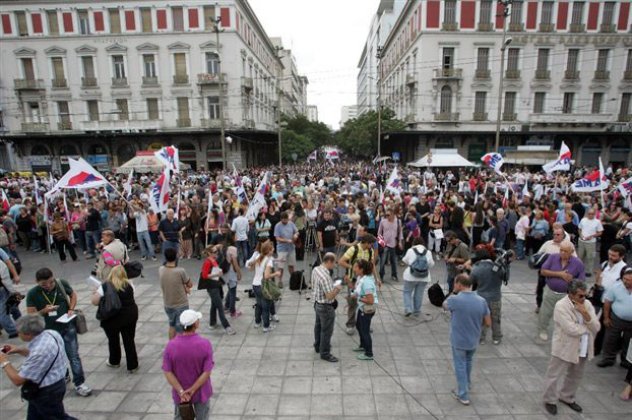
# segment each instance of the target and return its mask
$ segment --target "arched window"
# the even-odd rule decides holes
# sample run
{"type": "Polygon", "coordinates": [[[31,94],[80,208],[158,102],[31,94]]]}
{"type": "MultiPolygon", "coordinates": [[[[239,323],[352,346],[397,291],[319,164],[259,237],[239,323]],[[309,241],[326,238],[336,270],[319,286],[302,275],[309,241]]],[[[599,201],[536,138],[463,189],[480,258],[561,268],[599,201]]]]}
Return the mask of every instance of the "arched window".
{"type": "Polygon", "coordinates": [[[446,114],[451,113],[452,107],[452,91],[449,86],[445,86],[441,89],[440,110],[440,114],[446,114]]]}
{"type": "Polygon", "coordinates": [[[220,73],[220,59],[218,54],[211,52],[207,52],[206,55],[206,65],[207,73],[212,74],[216,74],[220,73]]]}

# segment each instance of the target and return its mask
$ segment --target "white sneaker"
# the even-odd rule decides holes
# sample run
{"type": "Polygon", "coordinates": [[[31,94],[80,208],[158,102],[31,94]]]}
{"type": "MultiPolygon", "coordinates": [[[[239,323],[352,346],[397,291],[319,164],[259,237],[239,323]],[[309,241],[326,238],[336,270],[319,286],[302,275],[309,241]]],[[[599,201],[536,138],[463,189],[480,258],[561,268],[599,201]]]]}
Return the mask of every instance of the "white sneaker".
{"type": "Polygon", "coordinates": [[[355,330],[355,328],[352,328],[350,327],[346,329],[346,333],[351,336],[354,334],[355,330]]]}
{"type": "Polygon", "coordinates": [[[209,325],[209,329],[213,331],[218,329],[220,327],[217,324],[215,325],[209,325]]]}
{"type": "Polygon", "coordinates": [[[225,333],[228,335],[235,335],[236,333],[236,331],[230,326],[225,329],[225,333]]]}
{"type": "Polygon", "coordinates": [[[259,323],[255,323],[254,326],[255,329],[257,329],[261,327],[261,324],[259,323]]]}
{"type": "Polygon", "coordinates": [[[146,256],[142,256],[141,259],[141,261],[145,261],[147,257],[146,256]]]}
{"type": "Polygon", "coordinates": [[[280,321],[279,317],[277,317],[279,316],[275,314],[271,316],[272,320],[273,321],[279,323],[280,321]]]}
{"type": "Polygon", "coordinates": [[[87,397],[91,395],[92,391],[93,390],[84,383],[76,387],[75,386],[75,390],[76,394],[83,397],[87,397]]]}
{"type": "Polygon", "coordinates": [[[545,332],[541,332],[539,335],[540,340],[545,341],[549,340],[548,339],[548,334],[545,332]]]}
{"type": "Polygon", "coordinates": [[[157,259],[154,255],[152,258],[151,256],[152,261],[157,261],[157,259]]]}

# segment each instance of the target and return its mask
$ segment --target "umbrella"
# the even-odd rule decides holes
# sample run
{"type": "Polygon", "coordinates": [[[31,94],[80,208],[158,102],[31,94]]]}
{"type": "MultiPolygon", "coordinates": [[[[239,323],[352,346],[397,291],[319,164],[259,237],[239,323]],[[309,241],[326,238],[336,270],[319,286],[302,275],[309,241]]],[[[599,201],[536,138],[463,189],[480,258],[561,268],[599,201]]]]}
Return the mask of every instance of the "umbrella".
{"type": "Polygon", "coordinates": [[[417,168],[426,167],[472,167],[476,165],[459,155],[456,149],[434,149],[429,153],[417,161],[408,163],[408,166],[419,167],[417,168]]]}
{"type": "MultiPolygon", "coordinates": [[[[135,173],[158,173],[162,172],[165,166],[163,162],[153,155],[138,155],[133,158],[116,169],[116,173],[127,174],[133,169],[135,173]]],[[[180,167],[181,170],[187,170],[191,168],[191,166],[181,162],[180,167]]]]}

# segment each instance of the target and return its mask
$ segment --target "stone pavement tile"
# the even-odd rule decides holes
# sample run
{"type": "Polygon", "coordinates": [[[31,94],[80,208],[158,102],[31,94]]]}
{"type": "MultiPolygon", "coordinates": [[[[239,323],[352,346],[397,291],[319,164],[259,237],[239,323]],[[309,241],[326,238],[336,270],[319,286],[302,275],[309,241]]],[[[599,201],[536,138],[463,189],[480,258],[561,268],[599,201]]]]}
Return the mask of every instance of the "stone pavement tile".
{"type": "Polygon", "coordinates": [[[444,374],[453,373],[452,360],[443,360],[433,359],[431,360],[422,360],[422,363],[428,375],[439,375],[444,374]]]}
{"type": "Polygon", "coordinates": [[[512,415],[519,414],[540,414],[545,412],[542,401],[542,395],[540,391],[536,400],[529,393],[523,392],[518,393],[506,392],[502,392],[498,395],[503,404],[512,415]]]}
{"type": "Polygon", "coordinates": [[[416,348],[416,353],[420,360],[446,360],[451,357],[451,353],[447,352],[443,349],[436,345],[432,346],[420,347],[416,348]]]}
{"type": "MultiPolygon", "coordinates": [[[[89,397],[81,397],[75,394],[72,386],[68,386],[67,391],[64,398],[64,406],[67,412],[76,414],[75,415],[77,418],[78,413],[86,411],[87,408],[93,400],[101,391],[98,390],[94,391],[93,389],[93,394],[89,397]]],[[[26,411],[26,404],[24,407],[25,413],[26,411]]],[[[19,400],[19,395],[17,397],[19,400]]],[[[4,400],[3,403],[4,406],[4,400]]]]}
{"type": "Polygon", "coordinates": [[[400,383],[405,389],[409,393],[413,394],[434,392],[433,388],[428,378],[424,376],[400,376],[398,379],[400,383]]]}
{"type": "Polygon", "coordinates": [[[252,376],[256,375],[260,362],[261,361],[255,360],[241,360],[238,362],[234,362],[230,373],[234,374],[252,376]]]}
{"type": "Polygon", "coordinates": [[[249,393],[239,393],[229,392],[227,393],[223,391],[222,393],[215,396],[212,398],[216,398],[215,404],[213,405],[212,410],[214,414],[242,415],[249,397],[249,393]]]}
{"type": "Polygon", "coordinates": [[[343,415],[342,399],[342,395],[335,395],[312,395],[310,413],[312,419],[315,416],[334,416],[338,417],[343,415]]]}
{"type": "MultiPolygon", "coordinates": [[[[257,376],[280,376],[284,375],[287,362],[283,361],[267,361],[261,363],[257,371],[257,376]]],[[[239,364],[239,361],[235,362],[239,364]]]]}
{"type": "MultiPolygon", "coordinates": [[[[105,388],[109,382],[118,376],[114,371],[110,372],[95,372],[86,374],[86,383],[94,390],[101,390],[105,388]]],[[[164,382],[164,375],[163,380],[164,382]]]]}
{"type": "Polygon", "coordinates": [[[117,370],[119,370],[118,374],[115,379],[111,381],[106,385],[105,389],[109,390],[120,391],[131,391],[135,387],[138,382],[142,380],[141,376],[136,373],[132,374],[127,373],[126,369],[122,367],[117,370]]]}
{"type": "Polygon", "coordinates": [[[374,395],[377,412],[380,418],[391,418],[391,416],[398,416],[403,415],[410,416],[410,412],[404,394],[399,393],[397,394],[376,394],[374,395]]]}
{"type": "MultiPolygon", "coordinates": [[[[288,360],[286,368],[286,372],[285,370],[287,376],[312,376],[314,369],[313,370],[314,364],[313,360],[306,361],[300,360],[288,360]]],[[[313,349],[310,353],[310,359],[313,359],[313,349]]]]}
{"type": "Polygon", "coordinates": [[[278,412],[279,415],[296,416],[310,416],[311,395],[288,395],[282,394],[280,397],[278,412]]]}
{"type": "Polygon", "coordinates": [[[256,376],[253,385],[251,389],[251,394],[280,394],[282,389],[284,377],[282,376],[256,376]]]}
{"type": "Polygon", "coordinates": [[[435,416],[440,417],[444,414],[435,393],[424,393],[422,394],[414,394],[410,395],[406,394],[405,396],[410,412],[414,419],[421,418],[426,418],[435,416]]]}
{"type": "Polygon", "coordinates": [[[312,360],[314,352],[312,345],[312,340],[310,339],[304,340],[301,345],[293,345],[289,351],[288,360],[291,361],[301,361],[312,360]],[[305,343],[309,343],[306,347],[305,343]]]}
{"type": "Polygon", "coordinates": [[[264,346],[242,346],[239,350],[235,359],[236,360],[260,360],[263,352],[264,346]]]}
{"type": "Polygon", "coordinates": [[[24,417],[24,411],[20,410],[9,410],[1,407],[0,412],[0,418],[4,420],[17,419],[25,418],[24,417]]]}
{"type": "MultiPolygon", "coordinates": [[[[164,388],[170,387],[165,378],[164,374],[152,373],[144,373],[141,378],[136,384],[134,388],[135,391],[156,391],[161,390],[164,388]]],[[[214,369],[213,374],[213,384],[215,381],[215,375],[216,373],[214,369]]]]}
{"type": "Polygon", "coordinates": [[[524,390],[519,380],[514,376],[505,375],[499,374],[494,374],[493,377],[488,377],[492,386],[497,393],[512,392],[523,392],[524,390]]]}
{"type": "MultiPolygon", "coordinates": [[[[172,414],[165,414],[151,413],[142,417],[142,420],[173,420],[174,415],[172,414]]],[[[219,419],[219,416],[213,416],[214,420],[219,419]]],[[[117,418],[113,416],[111,420],[117,420],[117,418]]],[[[172,407],[171,413],[173,413],[173,409],[172,407]]]]}
{"type": "Polygon", "coordinates": [[[340,394],[342,391],[342,378],[339,376],[326,376],[322,377],[314,377],[312,384],[312,394],[340,394]]]}
{"type": "Polygon", "coordinates": [[[473,396],[471,397],[472,405],[468,406],[465,406],[455,400],[451,393],[437,393],[436,396],[439,403],[442,408],[443,412],[448,415],[469,416],[478,416],[473,406],[474,402],[473,396]]]}
{"type": "MultiPolygon", "coordinates": [[[[274,334],[274,338],[270,340],[268,340],[265,344],[267,348],[282,347],[289,347],[291,343],[292,339],[292,335],[286,335],[274,334]]],[[[271,336],[265,335],[266,339],[271,336]]]]}
{"type": "Polygon", "coordinates": [[[272,347],[266,346],[262,353],[261,360],[262,362],[275,361],[281,361],[285,362],[288,360],[289,354],[291,350],[289,347],[272,347]]]}
{"type": "MultiPolygon", "coordinates": [[[[541,392],[544,388],[544,377],[534,374],[518,374],[516,377],[522,386],[525,391],[530,392],[541,392]]],[[[490,378],[490,381],[494,379],[490,378]]]]}
{"type": "Polygon", "coordinates": [[[149,413],[173,413],[173,406],[174,402],[169,388],[164,390],[156,393],[156,397],[150,406],[148,410],[149,413]]]}
{"type": "MultiPolygon", "coordinates": [[[[372,383],[373,395],[383,394],[399,394],[403,392],[401,388],[391,377],[387,376],[371,376],[370,379],[372,383]]],[[[370,378],[366,378],[367,380],[370,378]]]]}
{"type": "Polygon", "coordinates": [[[89,397],[90,401],[85,410],[85,411],[110,412],[116,411],[117,408],[129,393],[123,392],[102,391],[94,394],[94,396],[89,397]]]}
{"type": "Polygon", "coordinates": [[[427,375],[424,368],[420,360],[395,360],[395,365],[398,373],[402,376],[415,376],[419,377],[427,375]]]}
{"type": "Polygon", "coordinates": [[[246,416],[255,416],[259,418],[266,415],[272,416],[276,415],[280,397],[278,394],[274,395],[257,395],[251,394],[246,406],[244,414],[246,416]]]}
{"type": "Polygon", "coordinates": [[[454,374],[449,374],[435,375],[433,374],[428,376],[431,384],[436,394],[450,393],[456,386],[456,380],[454,374]]]}
{"type": "MultiPolygon", "coordinates": [[[[534,414],[528,415],[520,414],[518,415],[513,415],[513,419],[518,420],[549,420],[552,418],[545,414],[534,414]]],[[[564,417],[559,417],[562,418],[564,417]]]]}
{"type": "Polygon", "coordinates": [[[293,394],[311,394],[312,390],[312,384],[313,380],[311,376],[304,376],[302,377],[285,377],[283,384],[282,391],[282,395],[293,394]]]}
{"type": "Polygon", "coordinates": [[[473,406],[477,414],[483,416],[498,415],[502,415],[509,416],[509,412],[507,408],[503,406],[504,402],[495,394],[476,394],[470,393],[470,398],[473,406]]]}
{"type": "Polygon", "coordinates": [[[371,395],[373,387],[372,382],[365,377],[359,376],[342,376],[342,385],[343,393],[345,396],[349,394],[356,394],[371,395]]]}
{"type": "Polygon", "coordinates": [[[249,376],[241,374],[235,373],[233,370],[229,375],[223,385],[222,392],[223,394],[228,393],[242,393],[246,394],[250,392],[254,382],[254,376],[249,376]]]}
{"type": "Polygon", "coordinates": [[[127,397],[124,400],[119,407],[120,411],[124,412],[137,413],[146,413],[153,403],[156,398],[156,393],[152,392],[133,392],[131,393],[127,393],[127,397]]]}
{"type": "Polygon", "coordinates": [[[353,395],[348,395],[345,390],[343,397],[343,412],[345,420],[351,416],[372,416],[376,416],[377,412],[373,397],[372,399],[368,393],[363,396],[353,395]]]}
{"type": "MultiPolygon", "coordinates": [[[[6,397],[2,399],[0,407],[1,407],[1,410],[15,411],[20,410],[25,410],[22,412],[25,412],[27,406],[25,402],[22,401],[20,397],[19,390],[6,378],[6,374],[2,373],[5,375],[0,383],[5,386],[11,386],[12,390],[6,397]]],[[[68,391],[66,395],[68,397],[68,391]]]]}
{"type": "MultiPolygon", "coordinates": [[[[582,407],[586,407],[591,404],[598,403],[600,407],[604,407],[601,413],[606,414],[610,413],[615,414],[628,414],[632,413],[631,402],[622,401],[618,396],[620,389],[616,392],[593,392],[589,394],[582,393],[577,396],[577,401],[582,407]]],[[[594,413],[592,406],[587,412],[594,413]]]]}
{"type": "Polygon", "coordinates": [[[527,344],[522,345],[518,347],[518,350],[522,356],[527,357],[549,357],[550,353],[548,343],[546,346],[537,344],[527,344]]]}

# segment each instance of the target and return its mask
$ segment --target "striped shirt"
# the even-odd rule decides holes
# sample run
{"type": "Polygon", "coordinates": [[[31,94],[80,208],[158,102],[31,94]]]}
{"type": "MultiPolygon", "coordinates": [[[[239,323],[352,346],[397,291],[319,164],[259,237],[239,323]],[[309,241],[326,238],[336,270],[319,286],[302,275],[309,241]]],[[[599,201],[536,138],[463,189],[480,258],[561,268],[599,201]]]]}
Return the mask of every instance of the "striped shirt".
{"type": "Polygon", "coordinates": [[[333,303],[334,299],[328,300],[325,295],[333,291],[334,287],[333,282],[328,269],[321,264],[312,271],[312,278],[313,298],[316,303],[329,303],[327,304],[333,303]]]}
{"type": "Polygon", "coordinates": [[[45,330],[37,336],[28,344],[29,354],[20,367],[19,374],[21,377],[32,381],[36,383],[40,383],[40,387],[51,385],[63,379],[64,379],[67,368],[66,356],[62,337],[57,331],[51,330],[45,330]],[[50,366],[50,372],[46,373],[50,366]]]}

